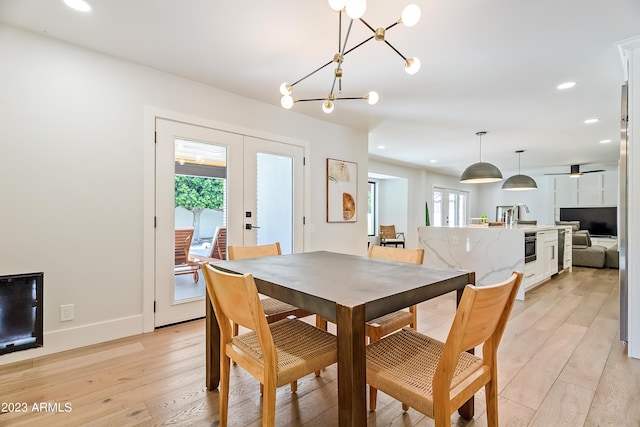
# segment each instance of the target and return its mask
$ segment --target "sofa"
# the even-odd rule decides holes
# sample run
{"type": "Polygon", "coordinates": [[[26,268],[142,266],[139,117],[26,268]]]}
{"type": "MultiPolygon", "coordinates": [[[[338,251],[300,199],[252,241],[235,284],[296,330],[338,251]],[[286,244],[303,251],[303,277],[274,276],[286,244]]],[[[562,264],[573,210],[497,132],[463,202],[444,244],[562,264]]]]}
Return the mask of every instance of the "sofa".
{"type": "Polygon", "coordinates": [[[617,244],[608,249],[604,246],[592,244],[591,237],[588,230],[580,230],[580,221],[555,221],[556,225],[569,226],[572,228],[572,265],[599,268],[605,267],[619,269],[619,253],[617,244]]]}
{"type": "Polygon", "coordinates": [[[609,268],[619,269],[619,256],[618,245],[616,244],[610,248],[606,250],[605,255],[605,266],[609,268]]]}
{"type": "Polygon", "coordinates": [[[599,268],[603,268],[606,263],[606,254],[607,248],[604,246],[596,245],[592,245],[590,234],[588,230],[579,230],[572,233],[572,264],[575,266],[579,266],[599,268]]]}

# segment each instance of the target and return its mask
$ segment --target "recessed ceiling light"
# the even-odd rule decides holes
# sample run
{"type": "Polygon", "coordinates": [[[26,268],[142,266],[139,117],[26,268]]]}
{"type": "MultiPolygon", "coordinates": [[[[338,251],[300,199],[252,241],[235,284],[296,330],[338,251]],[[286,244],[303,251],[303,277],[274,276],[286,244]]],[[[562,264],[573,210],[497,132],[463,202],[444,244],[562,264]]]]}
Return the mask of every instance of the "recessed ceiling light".
{"type": "Polygon", "coordinates": [[[380,149],[385,149],[385,146],[383,145],[378,145],[377,148],[380,149]]]}
{"type": "Polygon", "coordinates": [[[613,141],[610,139],[604,139],[606,140],[601,140],[600,143],[603,144],[610,143],[613,141]]]}
{"type": "Polygon", "coordinates": [[[599,120],[599,118],[590,118],[592,119],[588,119],[583,122],[586,124],[590,124],[597,123],[599,120]]]}
{"type": "Polygon", "coordinates": [[[571,82],[566,82],[558,85],[557,88],[557,89],[562,90],[568,89],[574,87],[576,84],[576,82],[570,81],[571,82]]]}
{"type": "Polygon", "coordinates": [[[93,9],[92,8],[90,4],[83,0],[64,0],[64,3],[69,7],[75,10],[82,12],[89,12],[93,9]]]}
{"type": "Polygon", "coordinates": [[[435,163],[438,161],[436,159],[432,159],[431,158],[430,163],[435,163]]]}

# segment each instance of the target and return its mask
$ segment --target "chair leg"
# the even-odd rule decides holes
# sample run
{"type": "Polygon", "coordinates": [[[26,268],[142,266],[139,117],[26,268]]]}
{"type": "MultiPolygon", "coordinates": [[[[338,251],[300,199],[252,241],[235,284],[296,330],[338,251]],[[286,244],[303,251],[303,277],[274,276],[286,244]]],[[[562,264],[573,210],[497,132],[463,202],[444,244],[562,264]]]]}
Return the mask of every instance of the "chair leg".
{"type": "Polygon", "coordinates": [[[263,395],[263,421],[262,423],[263,427],[274,427],[275,423],[275,408],[276,390],[275,385],[276,384],[272,383],[265,386],[265,391],[263,395]]]}
{"type": "Polygon", "coordinates": [[[494,379],[490,381],[485,385],[486,404],[487,422],[488,427],[498,427],[498,391],[496,385],[495,379],[494,379]]]}
{"type": "MultiPolygon", "coordinates": [[[[316,314],[316,327],[319,329],[326,331],[328,326],[327,325],[327,320],[320,316],[316,314]]],[[[315,371],[315,376],[318,377],[321,375],[321,371],[315,371]]]]}
{"type": "MultiPolygon", "coordinates": [[[[381,328],[377,327],[373,327],[367,326],[366,331],[369,338],[369,343],[373,343],[380,340],[382,338],[381,333],[381,328]]],[[[369,405],[370,411],[375,411],[377,407],[377,389],[369,385],[369,405]]]]}
{"type": "Polygon", "coordinates": [[[370,411],[376,411],[377,407],[377,389],[371,386],[369,386],[369,407],[370,411]]]}
{"type": "Polygon", "coordinates": [[[228,408],[229,388],[230,366],[230,359],[225,355],[223,355],[221,361],[220,368],[219,403],[219,427],[226,427],[228,420],[228,408]]]}
{"type": "Polygon", "coordinates": [[[297,380],[290,383],[291,393],[296,393],[297,391],[297,380]]]}
{"type": "Polygon", "coordinates": [[[410,326],[412,329],[417,330],[417,307],[418,306],[414,305],[408,308],[412,315],[412,318],[410,326]]]}

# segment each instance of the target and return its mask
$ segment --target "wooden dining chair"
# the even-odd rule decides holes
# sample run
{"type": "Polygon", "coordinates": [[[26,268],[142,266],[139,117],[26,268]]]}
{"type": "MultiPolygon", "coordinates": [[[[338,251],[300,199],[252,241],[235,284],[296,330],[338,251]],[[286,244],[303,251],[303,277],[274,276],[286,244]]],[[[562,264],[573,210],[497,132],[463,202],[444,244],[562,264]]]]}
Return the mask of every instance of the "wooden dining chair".
{"type": "MultiPolygon", "coordinates": [[[[400,329],[406,326],[417,329],[417,306],[413,305],[406,310],[399,310],[368,321],[365,326],[365,331],[370,343],[380,340],[382,337],[400,329]]],[[[424,249],[410,249],[372,245],[368,249],[368,256],[371,258],[384,259],[416,264],[422,264],[424,257],[424,249]]],[[[369,400],[370,398],[370,407],[376,408],[377,395],[377,391],[374,387],[370,387],[369,400]]]]}
{"type": "MultiPolygon", "coordinates": [[[[261,296],[261,302],[267,323],[272,323],[290,317],[295,317],[297,318],[304,317],[314,314],[274,298],[261,296]]],[[[228,246],[227,253],[229,260],[237,260],[281,255],[281,248],[279,242],[270,244],[251,246],[228,246]]],[[[233,322],[233,336],[237,336],[239,332],[239,325],[233,322]]],[[[297,381],[291,382],[291,392],[297,391],[297,381]]],[[[315,375],[319,376],[320,372],[318,370],[315,375]]]]}
{"type": "Polygon", "coordinates": [[[230,366],[230,358],[261,382],[263,393],[263,426],[275,426],[275,410],[276,388],[331,365],[337,361],[337,345],[335,336],[297,319],[286,318],[268,325],[253,276],[249,274],[239,275],[226,273],[215,269],[212,265],[202,264],[207,288],[220,329],[220,367],[219,426],[227,427],[230,366]],[[251,331],[241,335],[233,336],[231,322],[241,325],[251,331]]]}
{"type": "Polygon", "coordinates": [[[369,384],[402,402],[404,411],[411,407],[433,419],[436,427],[450,427],[451,421],[450,416],[480,389],[485,388],[486,400],[487,426],[498,427],[497,350],[513,305],[518,288],[522,280],[522,272],[514,272],[506,281],[492,286],[478,286],[466,285],[447,338],[444,343],[409,328],[383,338],[367,347],[366,354],[367,371],[366,377],[369,384]],[[482,358],[466,352],[483,343],[482,358]]]}
{"type": "MultiPolygon", "coordinates": [[[[308,316],[314,314],[289,304],[270,297],[262,297],[261,300],[268,324],[292,316],[299,318],[308,316]]],[[[228,246],[227,253],[229,260],[238,260],[263,257],[281,255],[281,248],[279,242],[274,243],[254,246],[228,246]]],[[[238,334],[238,325],[234,323],[234,336],[238,334]]]]}

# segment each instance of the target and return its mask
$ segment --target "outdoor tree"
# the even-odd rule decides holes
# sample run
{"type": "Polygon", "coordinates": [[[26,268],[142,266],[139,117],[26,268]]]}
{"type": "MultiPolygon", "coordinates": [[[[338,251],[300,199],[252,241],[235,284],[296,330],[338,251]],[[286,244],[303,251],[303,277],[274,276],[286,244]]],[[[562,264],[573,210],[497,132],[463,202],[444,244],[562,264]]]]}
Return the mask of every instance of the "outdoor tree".
{"type": "Polygon", "coordinates": [[[175,206],[185,208],[193,213],[194,240],[199,242],[200,238],[199,228],[200,226],[200,215],[204,209],[215,209],[222,210],[224,202],[224,180],[220,178],[214,178],[191,176],[175,175],[175,206]]]}

